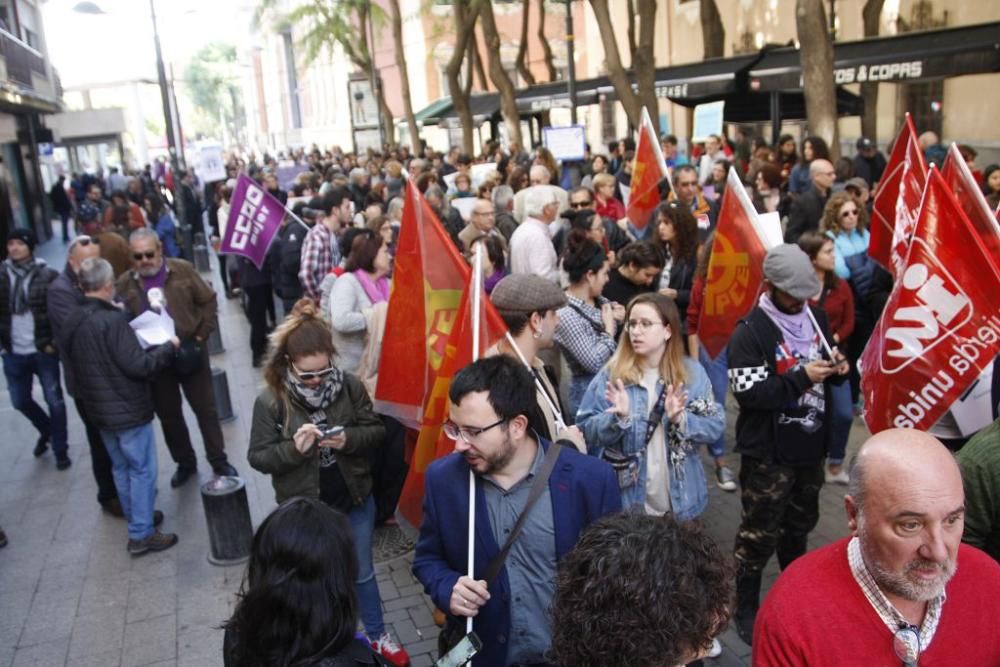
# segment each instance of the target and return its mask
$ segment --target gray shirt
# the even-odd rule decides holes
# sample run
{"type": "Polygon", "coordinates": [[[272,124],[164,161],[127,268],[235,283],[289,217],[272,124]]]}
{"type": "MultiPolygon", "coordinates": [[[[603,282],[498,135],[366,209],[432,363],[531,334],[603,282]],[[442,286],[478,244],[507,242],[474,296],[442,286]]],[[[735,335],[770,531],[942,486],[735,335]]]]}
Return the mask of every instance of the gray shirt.
{"type": "MultiPolygon", "coordinates": [[[[510,586],[510,638],[506,664],[544,662],[544,655],[551,643],[551,630],[548,612],[555,590],[556,556],[553,512],[549,489],[547,485],[526,520],[519,536],[513,545],[505,562],[505,566],[510,586]]],[[[502,547],[527,501],[535,476],[540,470],[545,453],[540,444],[528,475],[506,491],[488,476],[484,476],[484,492],[491,528],[498,547],[502,547]]]]}

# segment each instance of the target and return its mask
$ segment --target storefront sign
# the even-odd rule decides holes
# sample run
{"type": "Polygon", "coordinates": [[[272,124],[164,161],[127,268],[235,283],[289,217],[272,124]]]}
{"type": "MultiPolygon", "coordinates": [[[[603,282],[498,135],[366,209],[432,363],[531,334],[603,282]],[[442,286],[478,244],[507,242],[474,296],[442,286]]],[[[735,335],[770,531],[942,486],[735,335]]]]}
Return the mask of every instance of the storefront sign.
{"type": "Polygon", "coordinates": [[[920,60],[916,61],[888,63],[873,65],[860,65],[834,69],[834,78],[837,85],[857,83],[891,81],[918,79],[923,75],[924,67],[924,61],[920,60]]]}

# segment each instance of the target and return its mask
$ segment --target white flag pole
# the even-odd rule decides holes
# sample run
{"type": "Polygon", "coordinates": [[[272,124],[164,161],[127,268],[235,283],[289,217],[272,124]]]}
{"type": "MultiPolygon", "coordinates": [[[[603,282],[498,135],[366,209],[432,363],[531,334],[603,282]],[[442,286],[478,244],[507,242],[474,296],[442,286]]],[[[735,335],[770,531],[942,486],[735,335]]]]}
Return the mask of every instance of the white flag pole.
{"type": "Polygon", "coordinates": [[[836,363],[834,356],[834,352],[818,324],[818,323],[807,302],[804,307],[812,324],[812,325],[831,361],[832,362],[836,363]]]}
{"type": "MultiPolygon", "coordinates": [[[[482,268],[482,259],[483,243],[478,243],[476,247],[473,265],[472,288],[473,347],[472,352],[472,362],[478,361],[480,355],[481,320],[482,268]]],[[[476,505],[476,495],[475,474],[470,466],[469,477],[469,504],[468,527],[468,558],[467,567],[469,579],[474,579],[474,540],[476,505]]],[[[473,630],[473,617],[467,617],[466,624],[466,632],[470,634],[473,630]]]]}
{"type": "Polygon", "coordinates": [[[559,408],[552,400],[542,385],[541,381],[535,376],[533,367],[520,350],[511,334],[507,330],[506,337],[508,343],[520,360],[531,373],[538,392],[542,395],[552,411],[557,429],[561,431],[566,426],[559,408]]]}

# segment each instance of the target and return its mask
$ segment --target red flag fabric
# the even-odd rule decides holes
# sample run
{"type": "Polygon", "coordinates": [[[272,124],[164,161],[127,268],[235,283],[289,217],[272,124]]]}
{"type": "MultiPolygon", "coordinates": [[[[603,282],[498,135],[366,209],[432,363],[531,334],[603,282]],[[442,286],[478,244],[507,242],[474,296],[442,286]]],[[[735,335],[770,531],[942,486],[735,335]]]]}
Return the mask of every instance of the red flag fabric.
{"type": "MultiPolygon", "coordinates": [[[[472,333],[470,295],[471,269],[460,255],[431,209],[412,182],[408,181],[403,215],[394,266],[393,289],[389,302],[374,401],[377,412],[395,417],[411,428],[420,430],[397,513],[410,527],[419,527],[423,494],[423,474],[432,460],[451,451],[452,445],[439,431],[447,415],[447,393],[451,376],[472,359],[472,333]]],[[[502,320],[488,299],[484,296],[481,311],[485,323],[481,329],[481,344],[484,348],[495,343],[506,330],[502,320]]]]}
{"type": "Polygon", "coordinates": [[[661,201],[659,185],[668,175],[659,142],[647,111],[644,106],[633,166],[626,216],[636,229],[641,230],[647,226],[653,213],[661,201]]]}
{"type": "Polygon", "coordinates": [[[933,425],[973,382],[1000,351],[1000,300],[996,299],[1000,270],[938,170],[931,169],[912,241],[906,258],[884,311],[861,358],[861,384],[865,405],[865,420],[872,434],[891,427],[926,429],[933,425]]]}
{"type": "Polygon", "coordinates": [[[726,345],[736,325],[754,306],[763,280],[763,261],[768,249],[781,243],[780,228],[768,231],[756,212],[735,169],[731,167],[720,210],[708,270],[705,292],[698,327],[698,339],[711,357],[715,358],[726,345]]]}
{"type": "Polygon", "coordinates": [[[983,194],[960,152],[953,142],[941,169],[941,176],[956,196],[962,209],[986,246],[994,258],[1000,258],[1000,227],[995,212],[991,211],[983,194]]]}
{"type": "Polygon", "coordinates": [[[925,186],[927,169],[918,141],[911,116],[907,112],[904,125],[895,143],[881,181],[874,197],[868,254],[896,276],[906,254],[906,248],[916,222],[921,197],[925,186]]]}

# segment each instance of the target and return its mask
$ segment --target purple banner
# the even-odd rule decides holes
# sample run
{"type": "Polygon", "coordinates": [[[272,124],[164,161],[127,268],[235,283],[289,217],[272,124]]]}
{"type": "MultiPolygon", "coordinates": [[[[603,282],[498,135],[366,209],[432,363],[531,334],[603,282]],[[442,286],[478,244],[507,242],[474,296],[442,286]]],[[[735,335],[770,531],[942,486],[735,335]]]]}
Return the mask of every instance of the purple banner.
{"type": "Polygon", "coordinates": [[[260,270],[264,262],[268,249],[280,226],[284,213],[284,208],[281,203],[254,181],[241,172],[231,199],[229,215],[219,252],[223,254],[238,254],[252,261],[260,270]]]}

